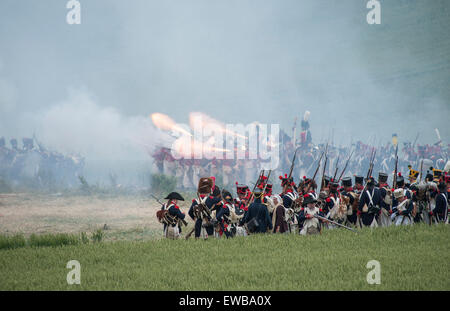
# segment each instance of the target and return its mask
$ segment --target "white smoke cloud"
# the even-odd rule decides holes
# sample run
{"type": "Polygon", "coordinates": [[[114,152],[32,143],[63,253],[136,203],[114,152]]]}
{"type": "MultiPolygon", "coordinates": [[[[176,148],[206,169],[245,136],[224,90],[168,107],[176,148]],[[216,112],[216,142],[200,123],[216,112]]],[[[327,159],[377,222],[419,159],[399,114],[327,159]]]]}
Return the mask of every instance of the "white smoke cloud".
{"type": "Polygon", "coordinates": [[[23,118],[21,129],[23,136],[29,136],[35,133],[37,138],[47,149],[67,154],[79,154],[85,158],[87,170],[94,170],[86,174],[96,175],[100,179],[107,177],[110,172],[128,171],[130,176],[146,162],[148,168],[151,161],[150,153],[157,147],[170,144],[170,136],[154,128],[148,116],[126,116],[120,113],[117,109],[98,104],[94,96],[84,89],[70,89],[66,100],[55,104],[47,109],[33,114],[29,113],[23,118]]]}

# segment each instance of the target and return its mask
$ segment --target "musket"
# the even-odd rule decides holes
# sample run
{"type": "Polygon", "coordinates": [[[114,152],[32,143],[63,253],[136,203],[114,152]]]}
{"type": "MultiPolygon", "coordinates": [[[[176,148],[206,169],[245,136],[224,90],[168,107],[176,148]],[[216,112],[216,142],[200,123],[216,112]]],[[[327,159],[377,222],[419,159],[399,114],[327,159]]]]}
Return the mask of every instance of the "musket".
{"type": "MultiPolygon", "coordinates": [[[[211,222],[211,213],[207,206],[203,203],[198,192],[197,191],[198,205],[202,206],[202,208],[200,212],[201,213],[204,211],[209,222],[210,220],[211,222]]],[[[195,225],[194,228],[192,228],[190,232],[186,234],[185,238],[187,241],[195,230],[195,225]]]]}
{"type": "Polygon", "coordinates": [[[318,162],[318,164],[312,179],[311,180],[307,187],[306,189],[305,187],[305,193],[308,193],[310,189],[312,182],[313,181],[314,181],[319,170],[321,161],[324,154],[324,151],[323,151],[320,158],[318,162]]]}
{"type": "Polygon", "coordinates": [[[324,178],[327,164],[328,158],[327,154],[328,148],[328,142],[326,147],[325,154],[325,161],[322,175],[321,184],[320,192],[321,192],[324,186],[324,178]]]}
{"type": "Polygon", "coordinates": [[[267,182],[265,184],[262,192],[263,194],[263,196],[266,190],[267,185],[271,174],[271,170],[269,170],[269,173],[267,177],[267,182]]]}
{"type": "Polygon", "coordinates": [[[416,136],[415,140],[412,147],[413,151],[415,148],[415,146],[419,137],[420,132],[418,132],[416,136]]]}
{"type": "Polygon", "coordinates": [[[289,185],[289,183],[288,183],[292,176],[293,169],[295,164],[296,154],[299,148],[296,148],[294,153],[293,160],[292,159],[290,170],[287,181],[283,189],[282,195],[283,194],[285,194],[289,185]]]}
{"type": "Polygon", "coordinates": [[[350,160],[353,154],[354,150],[353,149],[348,159],[344,168],[339,177],[339,178],[338,182],[340,182],[342,177],[346,170],[348,166],[350,160]]]}
{"type": "Polygon", "coordinates": [[[292,127],[293,133],[293,145],[295,149],[296,147],[296,133],[297,121],[297,117],[295,117],[293,128],[292,127]]]}
{"type": "Polygon", "coordinates": [[[195,224],[193,229],[192,227],[192,230],[188,233],[186,234],[185,238],[187,241],[195,230],[195,224]]]}
{"type": "Polygon", "coordinates": [[[357,231],[344,225],[340,224],[336,222],[326,218],[318,215],[316,214],[312,215],[316,218],[329,222],[336,225],[344,228],[353,232],[358,233],[357,231]]]}
{"type": "Polygon", "coordinates": [[[419,184],[422,180],[423,168],[423,158],[421,161],[420,174],[419,184]]]}
{"type": "MultiPolygon", "coordinates": [[[[157,197],[152,194],[150,195],[160,204],[164,206],[164,205],[157,197]]],[[[180,222],[181,220],[186,227],[188,225],[186,221],[184,219],[180,219],[180,222]]]]}
{"type": "Polygon", "coordinates": [[[203,203],[198,192],[197,193],[197,197],[199,201],[199,206],[200,204],[203,208],[202,211],[204,211],[207,215],[208,220],[212,219],[211,218],[211,212],[208,207],[207,207],[205,203],[203,203]]]}
{"type": "Polygon", "coordinates": [[[338,163],[339,165],[340,156],[338,156],[335,167],[335,173],[333,177],[333,180],[335,180],[338,170],[338,163]]]}
{"type": "Polygon", "coordinates": [[[396,159],[394,172],[393,181],[393,188],[395,191],[397,183],[398,160],[398,145],[397,143],[395,154],[395,159],[396,159]]]}
{"type": "Polygon", "coordinates": [[[256,188],[256,187],[259,183],[262,178],[263,175],[264,177],[264,170],[261,170],[260,174],[259,175],[256,183],[255,183],[251,193],[251,197],[250,197],[248,202],[247,203],[247,207],[251,204],[254,198],[254,192],[256,188]]]}
{"type": "Polygon", "coordinates": [[[370,162],[368,172],[366,177],[366,181],[367,180],[371,177],[373,169],[374,161],[376,152],[375,148],[372,148],[372,150],[370,158],[370,162]]]}

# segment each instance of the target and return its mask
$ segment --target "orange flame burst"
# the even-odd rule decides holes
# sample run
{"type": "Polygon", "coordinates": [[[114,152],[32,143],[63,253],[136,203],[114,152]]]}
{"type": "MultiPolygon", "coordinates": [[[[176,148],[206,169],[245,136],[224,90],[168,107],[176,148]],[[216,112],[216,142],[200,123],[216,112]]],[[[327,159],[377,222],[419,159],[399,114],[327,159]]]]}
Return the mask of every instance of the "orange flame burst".
{"type": "Polygon", "coordinates": [[[212,146],[208,143],[203,143],[186,136],[182,136],[175,141],[172,146],[172,150],[176,153],[177,156],[187,158],[194,158],[194,155],[200,155],[203,157],[206,155],[216,154],[222,152],[228,152],[229,150],[212,146]]]}
{"type": "Polygon", "coordinates": [[[189,115],[189,123],[191,128],[195,128],[195,126],[201,126],[199,127],[203,129],[205,128],[209,128],[210,130],[219,132],[232,135],[236,137],[240,137],[246,139],[246,137],[235,132],[227,129],[225,125],[221,122],[201,112],[191,112],[189,115]]]}
{"type": "Polygon", "coordinates": [[[177,125],[175,121],[168,116],[164,114],[160,113],[154,113],[150,116],[155,126],[160,129],[168,131],[175,131],[189,136],[193,135],[188,131],[182,128],[181,126],[177,125]]]}

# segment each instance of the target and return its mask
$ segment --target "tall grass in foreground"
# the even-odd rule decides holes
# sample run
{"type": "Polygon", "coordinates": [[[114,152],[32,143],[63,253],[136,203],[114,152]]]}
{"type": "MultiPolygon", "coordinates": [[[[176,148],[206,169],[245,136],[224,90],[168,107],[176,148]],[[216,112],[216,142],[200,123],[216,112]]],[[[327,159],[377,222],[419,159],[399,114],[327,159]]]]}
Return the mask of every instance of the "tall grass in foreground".
{"type": "Polygon", "coordinates": [[[80,243],[80,237],[76,235],[66,234],[61,233],[59,234],[48,234],[40,235],[32,234],[29,239],[29,246],[33,247],[52,246],[54,247],[59,246],[72,245],[76,245],[80,243]]]}
{"type": "Polygon", "coordinates": [[[396,291],[413,290],[450,290],[450,246],[448,242],[450,226],[446,225],[431,226],[423,225],[370,229],[365,227],[359,234],[339,229],[325,231],[322,235],[312,236],[256,234],[246,238],[199,240],[155,240],[142,242],[128,241],[71,245],[62,247],[19,248],[0,251],[0,290],[214,290],[295,290],[392,290],[396,291]],[[66,278],[68,271],[66,265],[69,260],[78,260],[81,265],[81,285],[67,285],[66,278]],[[370,270],[366,266],[370,260],[378,260],[381,266],[381,285],[368,285],[366,277],[370,270]]]}
{"type": "Polygon", "coordinates": [[[20,234],[15,234],[17,235],[10,236],[0,235],[0,250],[3,249],[12,249],[16,248],[23,247],[26,245],[26,241],[24,236],[20,234]]]}
{"type": "MultiPolygon", "coordinates": [[[[59,233],[57,234],[45,234],[39,235],[35,234],[31,234],[27,241],[23,234],[18,234],[10,236],[8,235],[0,235],[0,250],[12,249],[26,247],[56,247],[63,246],[84,244],[88,244],[90,241],[86,233],[84,231],[78,235],[74,234],[59,233]]],[[[93,233],[91,239],[94,242],[101,242],[103,237],[103,231],[100,229],[93,233]]]]}

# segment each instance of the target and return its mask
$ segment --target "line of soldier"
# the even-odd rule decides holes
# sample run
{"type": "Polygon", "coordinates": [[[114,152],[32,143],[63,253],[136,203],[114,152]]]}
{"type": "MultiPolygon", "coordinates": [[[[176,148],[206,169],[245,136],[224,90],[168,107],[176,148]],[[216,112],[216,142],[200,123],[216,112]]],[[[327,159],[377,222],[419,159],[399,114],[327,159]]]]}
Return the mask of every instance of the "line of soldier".
{"type": "MultiPolygon", "coordinates": [[[[279,176],[283,190],[281,194],[272,194],[272,187],[267,176],[262,173],[252,191],[247,185],[236,183],[237,198],[233,198],[229,191],[219,189],[214,183],[214,178],[201,178],[198,187],[198,197],[193,199],[187,215],[195,222],[194,229],[186,235],[187,239],[194,233],[195,238],[244,236],[255,233],[297,233],[303,235],[317,234],[322,232],[323,228],[333,229],[339,226],[350,228],[372,227],[396,225],[411,225],[419,222],[432,223],[448,223],[450,180],[450,172],[431,168],[423,180],[418,178],[420,173],[410,167],[408,183],[399,172],[395,179],[395,188],[388,185],[388,174],[382,172],[378,173],[378,181],[373,177],[354,176],[354,185],[352,178],[346,177],[339,181],[324,175],[320,191],[314,179],[303,177],[297,185],[289,175],[279,176]]],[[[177,205],[177,200],[184,200],[178,193],[174,192],[165,197],[169,202],[163,205],[158,217],[164,225],[164,236],[171,238],[178,238],[181,232],[180,219],[184,220],[186,215],[182,213],[177,205]]]]}
{"type": "MultiPolygon", "coordinates": [[[[236,179],[248,184],[255,181],[261,169],[263,162],[259,159],[248,159],[247,154],[245,159],[180,159],[176,160],[171,154],[170,149],[162,148],[153,153],[154,165],[153,171],[158,173],[176,177],[178,187],[185,190],[193,190],[197,187],[196,182],[203,176],[216,176],[222,179],[220,183],[230,190],[236,179]]],[[[299,148],[294,147],[293,142],[287,139],[280,145],[279,154],[279,168],[278,175],[288,170],[291,165],[291,160],[295,150],[298,149],[293,176],[312,176],[314,172],[314,166],[325,148],[325,144],[313,145],[312,143],[306,144],[300,144],[299,148]]],[[[405,143],[398,153],[398,165],[399,171],[406,171],[409,165],[419,166],[423,159],[424,167],[433,167],[444,171],[450,152],[450,146],[418,145],[414,146],[410,143],[405,143]]],[[[336,168],[352,153],[353,154],[348,164],[347,173],[353,175],[363,171],[367,171],[369,164],[369,156],[374,147],[358,141],[351,146],[342,148],[328,144],[328,162],[327,175],[333,175],[336,168]]],[[[394,144],[389,143],[384,146],[379,146],[373,162],[373,171],[388,171],[396,161],[394,144]]]]}
{"type": "Polygon", "coordinates": [[[72,155],[66,156],[60,153],[48,150],[37,142],[38,148],[34,144],[35,138],[22,138],[22,147],[19,147],[17,139],[13,138],[10,141],[10,149],[6,145],[6,141],[4,137],[0,137],[0,176],[15,183],[19,183],[25,180],[35,179],[41,186],[52,182],[55,184],[64,184],[71,185],[78,184],[77,176],[80,175],[84,166],[84,158],[77,155],[72,155]]]}

